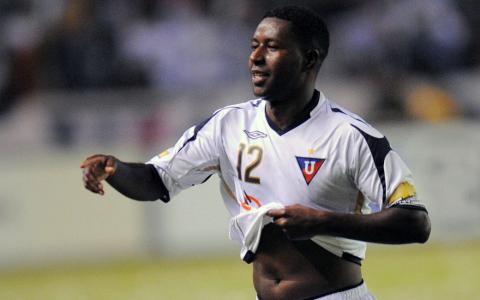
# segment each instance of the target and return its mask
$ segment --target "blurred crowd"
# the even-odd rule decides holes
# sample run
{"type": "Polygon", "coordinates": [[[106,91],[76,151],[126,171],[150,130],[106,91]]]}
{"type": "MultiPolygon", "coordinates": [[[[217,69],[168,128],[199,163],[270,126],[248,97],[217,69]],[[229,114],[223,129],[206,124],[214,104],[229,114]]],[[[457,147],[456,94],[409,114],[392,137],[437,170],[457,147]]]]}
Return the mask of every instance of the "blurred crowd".
{"type": "Polygon", "coordinates": [[[448,89],[445,78],[457,78],[463,74],[477,74],[480,60],[480,2],[473,0],[380,0],[268,1],[238,0],[234,1],[204,0],[0,0],[0,116],[5,115],[23,95],[42,90],[75,90],[155,88],[173,91],[201,86],[214,86],[244,78],[247,73],[246,62],[251,34],[265,10],[275,6],[294,3],[311,7],[326,19],[332,33],[332,51],[324,71],[329,77],[362,78],[372,83],[379,90],[380,104],[378,108],[388,112],[424,114],[421,105],[438,110],[422,117],[435,119],[460,113],[469,115],[474,110],[457,103],[457,96],[448,89]],[[404,89],[412,78],[425,78],[419,86],[406,96],[404,89]]]}

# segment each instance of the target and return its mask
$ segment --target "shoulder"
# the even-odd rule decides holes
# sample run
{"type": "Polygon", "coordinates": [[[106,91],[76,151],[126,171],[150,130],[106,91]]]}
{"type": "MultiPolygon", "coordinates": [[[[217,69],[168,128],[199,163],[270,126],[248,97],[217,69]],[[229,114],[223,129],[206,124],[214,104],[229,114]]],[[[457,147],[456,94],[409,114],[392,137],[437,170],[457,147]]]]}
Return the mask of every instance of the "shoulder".
{"type": "Polygon", "coordinates": [[[217,114],[221,112],[225,114],[226,113],[233,111],[256,111],[260,106],[260,104],[264,101],[261,99],[253,99],[247,101],[230,105],[217,109],[213,114],[217,114]]]}
{"type": "Polygon", "coordinates": [[[347,136],[355,137],[359,138],[362,137],[366,139],[371,138],[381,139],[386,137],[383,134],[362,118],[356,114],[350,111],[327,99],[325,105],[325,112],[332,123],[334,123],[336,128],[341,131],[341,133],[347,136]]]}
{"type": "Polygon", "coordinates": [[[347,151],[362,159],[371,159],[378,170],[383,170],[383,165],[386,158],[392,149],[389,142],[385,136],[375,128],[357,115],[331,102],[326,105],[330,107],[330,113],[335,122],[338,122],[344,138],[344,143],[347,147],[347,151]]]}
{"type": "Polygon", "coordinates": [[[255,115],[259,110],[262,105],[263,99],[254,99],[243,102],[226,106],[218,109],[209,117],[213,118],[217,121],[221,121],[234,120],[240,116],[251,115],[255,115]]]}
{"type": "Polygon", "coordinates": [[[241,118],[245,118],[245,116],[255,116],[256,113],[260,108],[263,101],[262,99],[256,99],[252,100],[249,100],[245,102],[230,105],[220,108],[216,110],[210,115],[194,126],[193,127],[194,135],[201,130],[220,128],[226,126],[230,124],[234,124],[241,118]]]}

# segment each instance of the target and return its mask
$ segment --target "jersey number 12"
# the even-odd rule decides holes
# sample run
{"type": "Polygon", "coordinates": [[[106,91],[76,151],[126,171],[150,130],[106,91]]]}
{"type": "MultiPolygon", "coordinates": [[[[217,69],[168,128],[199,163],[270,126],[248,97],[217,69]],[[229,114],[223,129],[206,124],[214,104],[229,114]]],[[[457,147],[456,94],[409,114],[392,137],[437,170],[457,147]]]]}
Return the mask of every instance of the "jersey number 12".
{"type": "Polygon", "coordinates": [[[238,152],[237,161],[237,170],[238,178],[242,181],[242,160],[245,150],[247,154],[254,157],[252,162],[246,166],[244,174],[244,178],[245,182],[253,183],[256,184],[260,184],[260,178],[251,175],[252,171],[261,163],[263,153],[263,149],[256,145],[251,145],[247,147],[244,143],[240,143],[238,152]]]}

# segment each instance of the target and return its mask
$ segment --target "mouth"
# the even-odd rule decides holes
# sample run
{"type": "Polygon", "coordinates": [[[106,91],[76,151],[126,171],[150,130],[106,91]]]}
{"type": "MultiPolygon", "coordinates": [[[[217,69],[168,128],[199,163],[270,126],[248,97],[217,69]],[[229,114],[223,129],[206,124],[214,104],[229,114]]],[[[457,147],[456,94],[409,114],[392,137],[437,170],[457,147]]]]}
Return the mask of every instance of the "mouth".
{"type": "Polygon", "coordinates": [[[261,71],[257,70],[252,70],[251,72],[251,76],[253,84],[255,85],[259,85],[263,84],[267,80],[270,75],[268,72],[261,71]]]}

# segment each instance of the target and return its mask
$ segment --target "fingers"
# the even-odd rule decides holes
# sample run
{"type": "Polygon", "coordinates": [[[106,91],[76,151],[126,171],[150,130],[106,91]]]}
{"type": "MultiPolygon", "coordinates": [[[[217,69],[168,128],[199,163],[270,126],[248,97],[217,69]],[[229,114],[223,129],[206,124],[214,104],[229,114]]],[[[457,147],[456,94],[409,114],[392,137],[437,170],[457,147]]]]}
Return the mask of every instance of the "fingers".
{"type": "Polygon", "coordinates": [[[104,160],[105,159],[105,155],[100,154],[96,154],[88,157],[81,163],[80,168],[84,168],[88,166],[99,162],[104,160]]]}
{"type": "Polygon", "coordinates": [[[289,222],[290,223],[288,218],[284,217],[280,218],[274,219],[273,223],[275,223],[275,224],[283,229],[287,228],[289,226],[289,222]]]}
{"type": "Polygon", "coordinates": [[[288,225],[288,217],[286,213],[286,209],[285,208],[281,208],[279,209],[272,209],[267,212],[267,216],[269,216],[273,218],[273,223],[281,227],[286,227],[284,226],[288,225]]]}
{"type": "Polygon", "coordinates": [[[84,162],[81,163],[80,168],[85,169],[83,170],[89,169],[88,172],[95,176],[97,180],[103,180],[114,173],[116,169],[116,159],[112,156],[110,156],[99,154],[88,157],[84,162]]]}
{"type": "Polygon", "coordinates": [[[116,170],[116,161],[114,157],[112,156],[108,156],[106,161],[105,164],[105,168],[104,170],[107,175],[110,176],[114,174],[116,170]]]}
{"type": "Polygon", "coordinates": [[[109,176],[113,175],[115,171],[115,168],[113,167],[105,167],[104,172],[105,170],[105,173],[109,176]]]}
{"type": "Polygon", "coordinates": [[[273,218],[273,223],[279,227],[288,238],[292,240],[303,239],[303,233],[302,235],[303,230],[301,222],[300,223],[293,206],[289,206],[279,209],[272,209],[267,212],[267,215],[273,218]]]}
{"type": "Polygon", "coordinates": [[[103,188],[103,184],[100,182],[97,187],[98,187],[98,193],[103,196],[105,193],[103,188]]]}
{"type": "Polygon", "coordinates": [[[275,219],[275,218],[279,218],[285,216],[286,216],[286,209],[284,208],[280,208],[282,209],[272,209],[267,212],[267,216],[269,216],[275,219]]]}
{"type": "Polygon", "coordinates": [[[101,181],[112,175],[115,171],[116,167],[116,162],[114,157],[100,154],[96,154],[89,157],[83,162],[82,162],[80,166],[83,170],[83,178],[84,187],[92,192],[97,194],[104,195],[103,185],[101,181]]]}
{"type": "Polygon", "coordinates": [[[297,233],[298,229],[294,226],[292,226],[290,218],[286,217],[280,217],[282,218],[274,219],[273,223],[279,227],[288,239],[294,240],[298,239],[299,234],[297,233]]]}
{"type": "Polygon", "coordinates": [[[278,226],[288,239],[293,240],[301,240],[306,239],[310,237],[307,233],[305,228],[303,228],[297,224],[296,223],[292,218],[288,217],[280,217],[282,218],[274,219],[273,223],[278,226]]]}
{"type": "Polygon", "coordinates": [[[287,206],[281,209],[273,209],[268,211],[267,215],[273,218],[273,223],[277,225],[290,240],[302,240],[310,238],[319,233],[318,226],[325,217],[326,212],[310,208],[297,204],[287,206]]]}
{"type": "Polygon", "coordinates": [[[103,186],[101,182],[94,176],[92,172],[90,172],[89,168],[85,168],[83,174],[83,178],[84,187],[94,193],[96,193],[102,195],[104,194],[103,186]]]}

